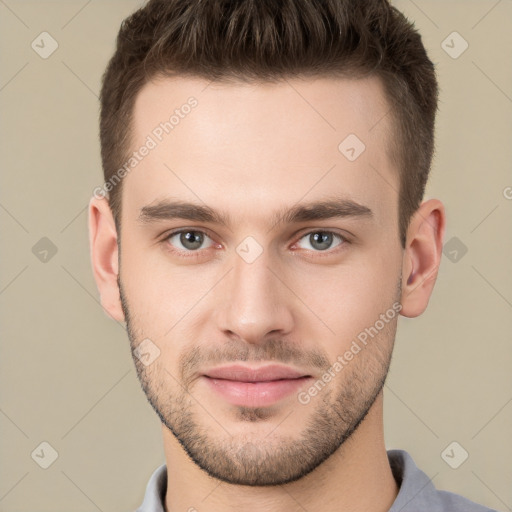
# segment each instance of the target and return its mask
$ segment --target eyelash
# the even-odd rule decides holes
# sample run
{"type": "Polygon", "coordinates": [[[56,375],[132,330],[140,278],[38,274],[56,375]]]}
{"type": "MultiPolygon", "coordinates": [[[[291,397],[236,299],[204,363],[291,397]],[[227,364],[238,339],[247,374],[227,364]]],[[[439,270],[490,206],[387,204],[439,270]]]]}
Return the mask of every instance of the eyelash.
{"type": "MultiPolygon", "coordinates": [[[[200,233],[205,235],[209,238],[213,240],[209,233],[203,230],[188,228],[182,228],[166,234],[161,241],[166,247],[166,249],[173,253],[186,258],[198,258],[205,249],[200,249],[192,251],[186,251],[173,248],[169,243],[169,239],[178,234],[189,232],[200,233]]],[[[309,235],[316,233],[324,233],[331,234],[340,239],[341,243],[337,245],[334,249],[328,249],[324,251],[315,251],[307,250],[305,251],[317,253],[321,257],[330,256],[339,252],[344,249],[346,244],[350,244],[350,240],[346,237],[334,231],[319,229],[311,230],[301,235],[297,242],[309,235]]]]}

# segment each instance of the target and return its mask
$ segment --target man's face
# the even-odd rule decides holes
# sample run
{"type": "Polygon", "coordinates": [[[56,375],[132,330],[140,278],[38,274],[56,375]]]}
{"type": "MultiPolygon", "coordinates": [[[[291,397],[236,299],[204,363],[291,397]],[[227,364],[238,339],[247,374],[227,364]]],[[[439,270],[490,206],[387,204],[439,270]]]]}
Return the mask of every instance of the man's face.
{"type": "MultiPolygon", "coordinates": [[[[147,366],[134,357],[139,378],[150,404],[196,464],[218,479],[238,484],[257,485],[281,484],[304,476],[333,454],[362,421],[382,389],[389,366],[398,315],[388,313],[400,298],[402,255],[398,230],[398,174],[388,158],[389,129],[388,107],[378,80],[319,79],[307,81],[292,80],[271,85],[217,84],[181,78],[147,84],[137,98],[134,112],[132,150],[142,147],[150,136],[157,144],[124,179],[122,199],[120,271],[120,291],[132,349],[148,338],[161,354],[147,366]],[[288,365],[305,377],[279,396],[265,395],[261,384],[245,384],[224,395],[206,374],[214,368],[237,363],[253,368],[274,364],[288,365]],[[283,215],[290,208],[332,199],[353,201],[373,212],[318,219],[297,218],[292,222],[283,215]],[[205,206],[225,216],[227,225],[209,220],[172,218],[163,203],[177,201],[205,206]],[[154,130],[193,95],[198,105],[182,110],[179,121],[168,134],[154,130]],[[330,368],[331,380],[311,390],[330,368]],[[338,360],[342,370],[331,368],[338,360]]],[[[266,384],[273,394],[278,386],[266,384]]]]}

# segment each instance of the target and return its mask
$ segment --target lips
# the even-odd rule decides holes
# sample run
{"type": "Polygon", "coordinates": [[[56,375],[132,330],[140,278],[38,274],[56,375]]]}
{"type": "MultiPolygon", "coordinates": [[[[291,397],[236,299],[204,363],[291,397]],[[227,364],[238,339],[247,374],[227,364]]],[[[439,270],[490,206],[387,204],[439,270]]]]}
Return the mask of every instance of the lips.
{"type": "Polygon", "coordinates": [[[215,368],[204,373],[201,380],[209,390],[214,392],[216,396],[233,405],[249,407],[268,407],[288,398],[313,379],[312,376],[290,367],[276,364],[272,364],[257,368],[252,368],[241,365],[233,365],[215,368]]]}
{"type": "Polygon", "coordinates": [[[311,376],[287,366],[277,365],[269,365],[257,368],[250,368],[240,365],[231,365],[229,366],[215,368],[205,372],[204,376],[211,378],[242,382],[266,382],[287,379],[296,379],[311,376]]]}

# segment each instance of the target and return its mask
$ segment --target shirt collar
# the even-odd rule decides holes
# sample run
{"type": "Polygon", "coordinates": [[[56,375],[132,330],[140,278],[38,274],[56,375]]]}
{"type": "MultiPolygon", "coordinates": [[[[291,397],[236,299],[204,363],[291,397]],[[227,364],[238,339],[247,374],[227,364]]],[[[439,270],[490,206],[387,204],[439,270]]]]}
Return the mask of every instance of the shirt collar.
{"type": "Polygon", "coordinates": [[[146,488],[143,504],[135,512],[165,512],[164,503],[167,487],[167,468],[165,462],[155,470],[151,476],[146,488]]]}
{"type": "MultiPolygon", "coordinates": [[[[405,450],[387,450],[389,462],[395,479],[399,488],[399,492],[389,512],[415,512],[425,506],[430,507],[437,505],[439,499],[435,488],[428,476],[418,468],[412,458],[405,450]]],[[[154,471],[147,485],[143,503],[135,512],[165,512],[164,503],[167,486],[167,470],[165,462],[154,471]]]]}

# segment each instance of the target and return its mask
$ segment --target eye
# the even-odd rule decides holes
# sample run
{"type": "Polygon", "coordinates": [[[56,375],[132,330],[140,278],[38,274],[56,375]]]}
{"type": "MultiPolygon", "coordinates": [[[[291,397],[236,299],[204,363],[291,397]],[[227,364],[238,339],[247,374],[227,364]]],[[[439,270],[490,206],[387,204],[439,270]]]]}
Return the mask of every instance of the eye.
{"type": "MultiPolygon", "coordinates": [[[[166,245],[168,249],[184,256],[199,256],[202,250],[218,245],[204,231],[193,229],[180,229],[167,234],[162,241],[166,245]],[[210,240],[210,244],[204,246],[205,241],[210,240]]],[[[314,252],[337,252],[330,250],[350,242],[345,237],[333,231],[321,230],[317,230],[308,232],[299,239],[295,246],[300,245],[300,241],[305,240],[309,247],[300,247],[302,248],[314,252]],[[335,238],[339,240],[337,244],[333,245],[335,238]]]]}
{"type": "Polygon", "coordinates": [[[325,252],[333,247],[332,246],[334,238],[338,238],[340,242],[333,246],[337,247],[343,243],[348,243],[348,240],[340,234],[330,231],[317,230],[305,234],[301,239],[305,239],[310,246],[311,247],[304,247],[308,250],[312,250],[316,252],[325,252]]]}
{"type": "MultiPolygon", "coordinates": [[[[184,252],[197,252],[201,247],[206,239],[212,240],[205,232],[191,229],[183,229],[181,230],[172,232],[165,237],[163,241],[172,245],[179,251],[184,252]],[[173,238],[176,241],[173,243],[173,238]],[[178,244],[177,246],[173,244],[178,244]]],[[[213,246],[213,242],[207,247],[202,248],[207,248],[213,246]]]]}

